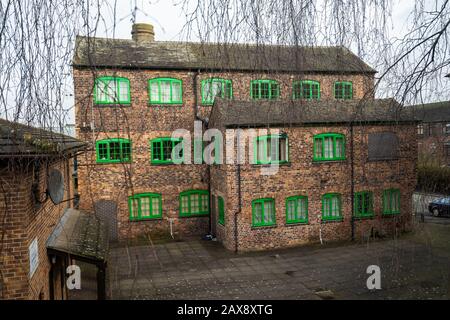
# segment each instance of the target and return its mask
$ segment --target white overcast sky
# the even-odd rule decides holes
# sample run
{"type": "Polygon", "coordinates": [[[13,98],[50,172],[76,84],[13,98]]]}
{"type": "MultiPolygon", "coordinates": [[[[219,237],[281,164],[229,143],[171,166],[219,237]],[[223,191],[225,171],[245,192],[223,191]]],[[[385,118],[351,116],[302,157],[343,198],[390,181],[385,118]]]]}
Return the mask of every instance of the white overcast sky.
{"type": "MultiPolygon", "coordinates": [[[[131,39],[131,30],[133,22],[133,14],[135,6],[139,9],[136,13],[136,22],[151,23],[154,27],[156,41],[170,41],[185,40],[182,34],[182,30],[186,20],[185,14],[182,7],[181,0],[109,0],[109,6],[102,7],[102,16],[105,18],[114,16],[114,12],[112,9],[116,3],[116,20],[114,29],[114,22],[105,20],[97,29],[96,36],[101,37],[110,37],[127,39],[131,39]]],[[[414,5],[414,0],[394,0],[392,3],[392,17],[390,26],[388,31],[391,37],[401,38],[407,32],[410,26],[408,23],[408,17],[412,10],[414,5]]],[[[69,112],[68,122],[74,122],[73,108],[69,112]]],[[[73,105],[72,97],[67,100],[67,105],[73,105]]],[[[449,87],[450,93],[450,81],[445,81],[444,85],[449,87]]],[[[430,4],[435,2],[430,0],[430,4]]],[[[191,38],[190,41],[197,40],[191,38]]],[[[69,94],[66,96],[73,96],[69,94]]]]}

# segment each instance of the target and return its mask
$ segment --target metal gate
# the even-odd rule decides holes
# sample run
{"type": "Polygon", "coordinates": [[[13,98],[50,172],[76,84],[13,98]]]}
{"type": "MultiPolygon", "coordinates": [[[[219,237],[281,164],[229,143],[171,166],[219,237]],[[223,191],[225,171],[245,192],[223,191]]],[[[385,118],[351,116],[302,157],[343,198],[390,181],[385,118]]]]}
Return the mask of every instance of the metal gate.
{"type": "Polygon", "coordinates": [[[109,238],[111,241],[115,241],[118,239],[117,212],[117,202],[110,200],[100,200],[94,203],[94,210],[96,215],[101,221],[105,223],[109,231],[109,238]]]}

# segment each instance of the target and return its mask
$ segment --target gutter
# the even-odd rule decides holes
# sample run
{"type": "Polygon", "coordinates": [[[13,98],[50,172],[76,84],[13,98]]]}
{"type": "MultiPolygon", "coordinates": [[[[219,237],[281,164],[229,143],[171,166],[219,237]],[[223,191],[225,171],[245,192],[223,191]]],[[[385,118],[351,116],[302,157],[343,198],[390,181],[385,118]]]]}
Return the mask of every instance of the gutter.
{"type": "Polygon", "coordinates": [[[354,241],[355,239],[355,231],[354,202],[354,127],[353,122],[350,122],[350,152],[351,178],[351,240],[354,241]]]}
{"type": "MultiPolygon", "coordinates": [[[[234,231],[235,253],[238,253],[239,249],[238,238],[238,217],[241,213],[242,207],[242,203],[241,182],[241,165],[239,161],[240,161],[240,148],[241,147],[237,146],[237,181],[238,203],[238,209],[234,216],[234,231]]],[[[237,131],[238,137],[237,135],[237,140],[240,144],[240,135],[239,137],[240,132],[239,127],[237,131]]]]}

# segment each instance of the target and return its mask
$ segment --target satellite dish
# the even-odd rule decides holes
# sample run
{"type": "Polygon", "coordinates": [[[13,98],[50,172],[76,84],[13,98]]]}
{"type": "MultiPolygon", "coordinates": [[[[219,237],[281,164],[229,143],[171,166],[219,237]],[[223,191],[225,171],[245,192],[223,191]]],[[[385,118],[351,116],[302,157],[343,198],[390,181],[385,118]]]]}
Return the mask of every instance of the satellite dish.
{"type": "Polygon", "coordinates": [[[48,184],[47,191],[50,198],[54,204],[58,204],[62,202],[64,198],[64,178],[60,171],[55,169],[52,169],[49,174],[48,177],[48,184]]]}

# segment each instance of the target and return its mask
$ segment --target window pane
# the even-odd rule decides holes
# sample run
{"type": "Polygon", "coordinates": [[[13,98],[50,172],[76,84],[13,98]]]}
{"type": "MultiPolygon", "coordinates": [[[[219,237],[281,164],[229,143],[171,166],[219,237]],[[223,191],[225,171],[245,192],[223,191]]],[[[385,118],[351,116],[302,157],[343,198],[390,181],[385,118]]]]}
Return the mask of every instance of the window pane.
{"type": "Polygon", "coordinates": [[[162,160],[161,155],[160,142],[152,142],[152,159],[155,160],[162,160]]]}
{"type": "Polygon", "coordinates": [[[312,83],[311,92],[312,96],[310,97],[313,99],[319,99],[319,84],[315,83],[313,85],[312,83]]]}
{"type": "Polygon", "coordinates": [[[304,198],[299,198],[297,201],[297,218],[303,220],[307,219],[306,218],[306,214],[307,210],[306,205],[306,199],[304,198]]]}
{"type": "Polygon", "coordinates": [[[330,205],[331,199],[328,197],[327,197],[323,199],[323,216],[326,217],[330,216],[330,205]]]}
{"type": "Polygon", "coordinates": [[[314,140],[315,150],[315,158],[319,158],[317,159],[323,158],[322,150],[323,146],[323,140],[319,138],[314,140]]]}
{"type": "Polygon", "coordinates": [[[97,83],[97,88],[96,86],[97,91],[96,95],[98,103],[99,102],[106,102],[106,86],[105,81],[100,81],[100,79],[97,83]]]}
{"type": "Polygon", "coordinates": [[[261,162],[266,160],[266,151],[264,147],[265,143],[265,141],[264,139],[260,139],[258,140],[257,141],[257,151],[258,155],[257,156],[257,160],[261,162]]]}
{"type": "Polygon", "coordinates": [[[200,198],[198,194],[192,194],[190,195],[191,207],[191,214],[195,214],[199,213],[200,209],[200,198]]]}
{"type": "Polygon", "coordinates": [[[201,197],[201,212],[208,212],[209,204],[209,196],[205,194],[202,194],[201,197]]]}
{"type": "Polygon", "coordinates": [[[342,138],[336,138],[336,153],[335,157],[339,158],[344,157],[344,142],[342,138]]]}
{"type": "Polygon", "coordinates": [[[172,82],[172,102],[181,102],[182,100],[182,90],[181,83],[177,82],[172,82]]]}
{"type": "Polygon", "coordinates": [[[171,84],[170,86],[170,81],[160,81],[160,88],[161,102],[171,102],[170,90],[171,84]]]}
{"type": "Polygon", "coordinates": [[[150,84],[150,101],[155,102],[159,102],[159,86],[157,81],[152,81],[150,84]]]}
{"type": "Polygon", "coordinates": [[[332,201],[332,211],[331,215],[334,217],[335,217],[339,216],[339,198],[337,196],[333,196],[332,201]]]}
{"type": "Polygon", "coordinates": [[[260,98],[263,99],[269,99],[270,92],[270,88],[269,83],[265,82],[261,83],[260,84],[260,98]]]}
{"type": "Polygon", "coordinates": [[[352,85],[350,84],[345,84],[343,87],[344,92],[343,93],[343,98],[346,99],[351,99],[352,97],[352,85]]]}
{"type": "Polygon", "coordinates": [[[116,82],[115,80],[111,80],[109,81],[105,81],[106,89],[106,101],[109,102],[113,102],[117,101],[118,96],[117,91],[116,82]]]}
{"type": "Polygon", "coordinates": [[[137,218],[138,216],[139,200],[137,199],[133,199],[131,200],[132,206],[131,215],[133,218],[137,218]]]}
{"type": "Polygon", "coordinates": [[[172,150],[173,142],[170,140],[164,140],[162,141],[163,147],[163,151],[162,160],[167,161],[171,161],[172,159],[172,150]]]}
{"type": "Polygon", "coordinates": [[[150,215],[150,199],[147,197],[143,197],[140,199],[141,205],[141,217],[149,217],[150,215]]]}
{"type": "Polygon", "coordinates": [[[265,224],[269,224],[273,222],[273,202],[271,201],[268,201],[264,202],[264,222],[265,224]]]}
{"type": "Polygon", "coordinates": [[[119,100],[121,102],[128,102],[129,100],[129,89],[128,82],[124,81],[120,81],[119,84],[120,88],[119,86],[120,95],[119,100]]]}
{"type": "Polygon", "coordinates": [[[310,89],[310,84],[308,83],[303,83],[302,86],[302,95],[304,99],[310,99],[311,97],[310,93],[311,91],[310,92],[311,87],[310,89]]]}
{"type": "Polygon", "coordinates": [[[99,143],[98,146],[98,151],[99,159],[102,160],[108,160],[108,144],[106,143],[99,143]]]}
{"type": "Polygon", "coordinates": [[[120,160],[120,143],[118,142],[111,142],[109,143],[110,153],[110,160],[120,160]]]}
{"type": "Polygon", "coordinates": [[[262,222],[262,204],[259,202],[254,204],[254,223],[257,224],[261,224],[262,222]]]}
{"type": "Polygon", "coordinates": [[[297,82],[293,84],[293,95],[294,99],[300,99],[302,96],[302,92],[301,94],[302,87],[301,83],[297,82]]]}
{"type": "Polygon", "coordinates": [[[279,160],[282,161],[287,161],[287,139],[283,137],[278,139],[279,141],[279,160]]]}
{"type": "Polygon", "coordinates": [[[331,137],[325,137],[324,140],[324,154],[325,152],[324,157],[327,159],[333,158],[333,138],[331,137]]]}
{"type": "Polygon", "coordinates": [[[228,99],[232,99],[232,83],[230,81],[226,81],[228,82],[225,82],[225,94],[224,98],[228,99]]]}
{"type": "Polygon", "coordinates": [[[159,197],[152,197],[151,202],[152,200],[152,210],[151,215],[156,216],[158,216],[160,213],[160,201],[159,197]]]}
{"type": "Polygon", "coordinates": [[[128,142],[122,142],[122,160],[130,160],[131,156],[131,144],[128,142]]]}
{"type": "Polygon", "coordinates": [[[189,211],[189,197],[186,195],[185,195],[181,197],[181,213],[188,213],[189,211]]]}
{"type": "Polygon", "coordinates": [[[288,221],[292,221],[296,220],[295,202],[296,201],[291,200],[289,202],[288,200],[287,207],[288,221]]]}
{"type": "Polygon", "coordinates": [[[279,85],[276,83],[272,83],[270,84],[271,90],[271,99],[277,99],[279,96],[279,85]]]}
{"type": "Polygon", "coordinates": [[[251,84],[252,95],[253,99],[258,99],[260,98],[259,91],[259,83],[254,82],[254,83],[251,84]]]}

